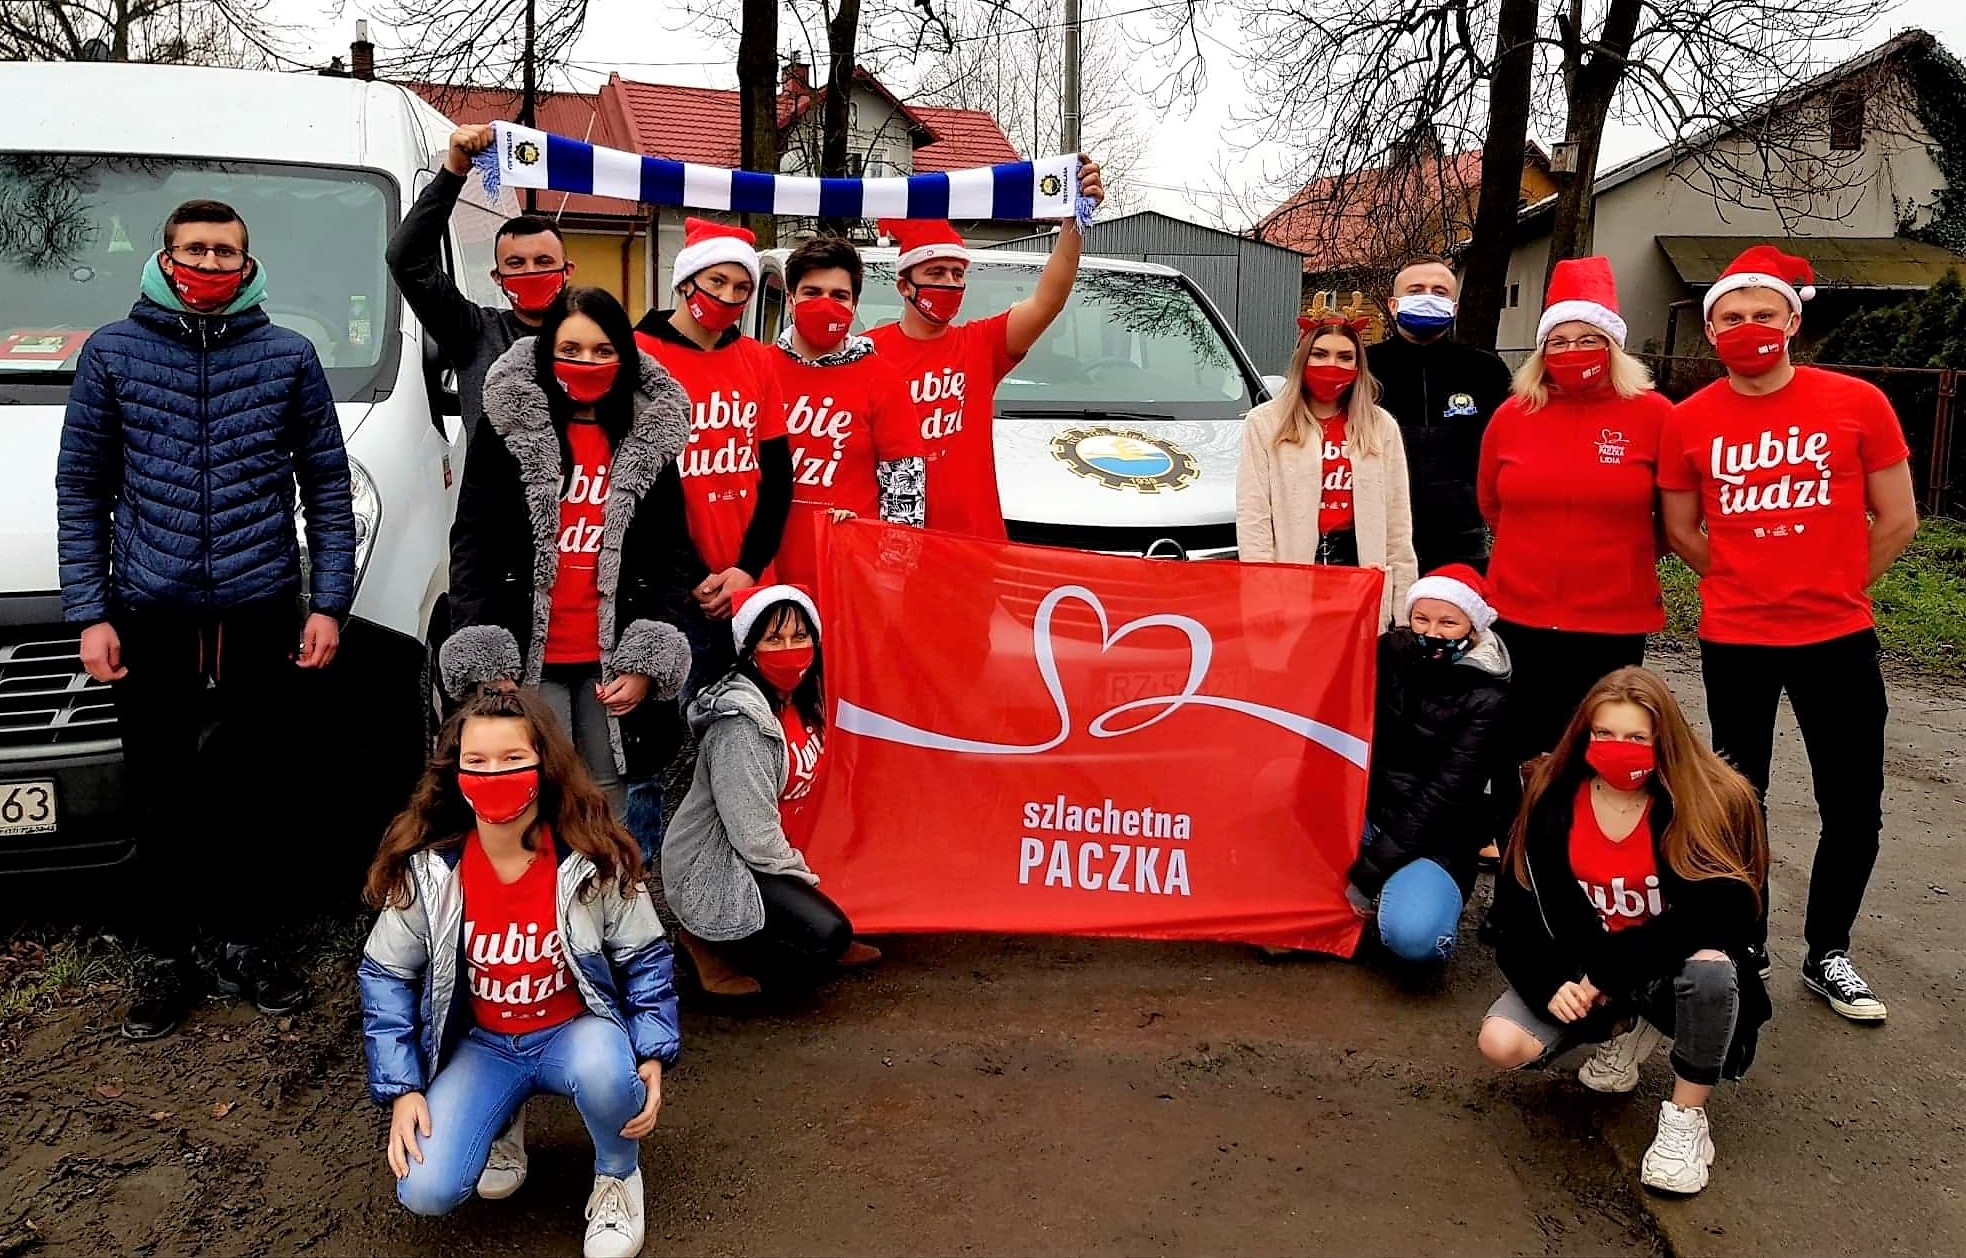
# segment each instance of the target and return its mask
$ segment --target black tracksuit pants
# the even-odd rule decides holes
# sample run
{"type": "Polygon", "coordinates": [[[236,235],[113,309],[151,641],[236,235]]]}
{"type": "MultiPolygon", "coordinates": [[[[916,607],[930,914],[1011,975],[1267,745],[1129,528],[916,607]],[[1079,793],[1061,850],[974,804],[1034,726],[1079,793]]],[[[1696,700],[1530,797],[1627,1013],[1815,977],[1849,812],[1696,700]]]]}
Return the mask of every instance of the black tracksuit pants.
{"type": "Polygon", "coordinates": [[[1869,629],[1825,642],[1801,646],[1732,645],[1701,641],[1702,667],[1716,750],[1751,781],[1766,802],[1778,701],[1786,690],[1808,754],[1821,827],[1810,879],[1805,928],[1810,960],[1820,959],[1826,952],[1847,948],[1879,850],[1884,782],[1884,740],[1888,705],[1876,634],[1869,629]]]}

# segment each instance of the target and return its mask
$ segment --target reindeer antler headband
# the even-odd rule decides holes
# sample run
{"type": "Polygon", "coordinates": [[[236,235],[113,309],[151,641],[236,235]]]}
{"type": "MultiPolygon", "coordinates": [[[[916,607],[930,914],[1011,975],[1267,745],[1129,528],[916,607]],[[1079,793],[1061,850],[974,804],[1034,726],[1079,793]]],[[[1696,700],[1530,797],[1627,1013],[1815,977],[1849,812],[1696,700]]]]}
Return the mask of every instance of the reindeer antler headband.
{"type": "Polygon", "coordinates": [[[1319,330],[1347,326],[1360,333],[1367,331],[1372,323],[1372,316],[1360,290],[1353,290],[1347,303],[1342,308],[1335,304],[1335,292],[1318,292],[1309,312],[1298,317],[1297,322],[1301,335],[1309,335],[1319,330]]]}

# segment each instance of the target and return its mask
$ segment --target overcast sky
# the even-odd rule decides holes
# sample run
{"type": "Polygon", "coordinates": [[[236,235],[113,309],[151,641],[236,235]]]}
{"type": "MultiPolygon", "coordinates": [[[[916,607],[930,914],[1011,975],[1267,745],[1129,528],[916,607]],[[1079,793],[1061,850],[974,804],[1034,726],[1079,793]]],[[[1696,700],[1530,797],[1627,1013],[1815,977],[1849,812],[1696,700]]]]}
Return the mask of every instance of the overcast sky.
{"type": "MultiPolygon", "coordinates": [[[[1132,174],[1147,207],[1182,216],[1228,219],[1231,226],[1247,226],[1236,203],[1223,204],[1210,155],[1224,154],[1235,192],[1267,209],[1265,171],[1277,170],[1277,153],[1237,153],[1234,119],[1252,107],[1230,54],[1238,35],[1232,22],[1220,18],[1203,34],[1202,48],[1209,62],[1209,86],[1189,113],[1158,117],[1142,105],[1140,118],[1151,136],[1146,156],[1132,174]]],[[[591,90],[613,69],[632,79],[734,88],[734,50],[688,25],[674,0],[590,0],[588,27],[574,51],[570,72],[577,86],[591,90]]],[[[1861,42],[1844,47],[1825,47],[1825,57],[1838,60],[1913,25],[1931,31],[1957,53],[1966,54],[1966,3],[1961,0],[1901,0],[1861,42]]],[[[297,43],[311,44],[318,62],[345,48],[355,21],[370,7],[361,0],[347,0],[339,20],[307,19],[324,10],[309,0],[278,0],[281,13],[297,18],[297,43]]],[[[1636,128],[1618,128],[1606,138],[1606,166],[1656,146],[1658,138],[1636,128]]],[[[1084,0],[1084,11],[1092,20],[1123,21],[1126,10],[1138,9],[1152,0],[1084,0]]],[[[1136,84],[1144,92],[1151,81],[1136,84]]]]}

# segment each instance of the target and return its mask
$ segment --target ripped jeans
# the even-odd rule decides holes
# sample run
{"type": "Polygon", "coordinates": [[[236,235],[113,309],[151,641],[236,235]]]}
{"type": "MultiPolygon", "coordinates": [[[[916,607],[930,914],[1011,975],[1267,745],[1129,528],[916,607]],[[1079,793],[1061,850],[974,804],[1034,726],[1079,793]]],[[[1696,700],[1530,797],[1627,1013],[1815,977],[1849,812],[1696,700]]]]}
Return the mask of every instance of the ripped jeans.
{"type": "MultiPolygon", "coordinates": [[[[1720,1081],[1734,1034],[1740,1003],[1738,974],[1731,958],[1707,960],[1687,959],[1678,974],[1646,983],[1631,1000],[1632,1010],[1672,1039],[1671,1064],[1675,1075],[1695,1085],[1712,1086],[1720,1081]]],[[[1535,1009],[1511,987],[1490,1007],[1487,1016],[1504,1019],[1531,1035],[1544,1050],[1530,1066],[1540,1067],[1569,1048],[1598,1038],[1584,1028],[1603,1028],[1604,1022],[1595,1016],[1575,1025],[1557,1022],[1547,1008],[1535,1009]]]]}

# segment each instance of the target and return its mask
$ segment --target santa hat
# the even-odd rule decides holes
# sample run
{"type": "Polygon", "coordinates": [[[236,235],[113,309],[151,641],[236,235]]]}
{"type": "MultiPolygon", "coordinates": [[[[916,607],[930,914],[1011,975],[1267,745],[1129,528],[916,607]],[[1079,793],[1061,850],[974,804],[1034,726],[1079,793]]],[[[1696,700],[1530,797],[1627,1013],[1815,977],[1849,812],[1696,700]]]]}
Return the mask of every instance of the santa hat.
{"type": "Polygon", "coordinates": [[[905,272],[914,266],[940,258],[968,263],[972,258],[961,237],[946,220],[918,220],[884,219],[877,224],[882,234],[894,238],[898,247],[897,272],[905,272]]]}
{"type": "Polygon", "coordinates": [[[1552,272],[1545,309],[1539,322],[1537,340],[1540,345],[1555,327],[1566,322],[1584,322],[1600,330],[1622,349],[1625,345],[1628,329],[1618,310],[1615,280],[1608,257],[1594,256],[1559,261],[1552,272]]]}
{"type": "Polygon", "coordinates": [[[1414,582],[1406,591],[1403,615],[1410,617],[1413,606],[1419,599],[1428,598],[1449,602],[1466,614],[1477,632],[1487,631],[1495,622],[1498,614],[1487,600],[1487,586],[1484,578],[1473,567],[1463,564],[1444,565],[1414,582]]]}
{"type": "Polygon", "coordinates": [[[1799,314],[1803,303],[1815,297],[1813,268],[1806,259],[1787,254],[1772,245],[1760,244],[1749,248],[1738,256],[1707,291],[1703,301],[1703,316],[1710,317],[1714,305],[1725,294],[1743,289],[1756,287],[1769,288],[1784,295],[1794,311],[1799,314]]]}
{"type": "Polygon", "coordinates": [[[753,232],[740,226],[719,223],[690,216],[685,221],[685,242],[675,259],[671,286],[678,289],[686,281],[710,267],[724,263],[735,263],[745,268],[755,284],[760,283],[760,266],[753,232]]]}
{"type": "Polygon", "coordinates": [[[802,607],[816,635],[820,630],[820,618],[809,591],[800,584],[775,584],[770,586],[754,586],[738,592],[732,599],[732,629],[736,648],[740,653],[745,649],[752,630],[762,616],[780,603],[790,602],[802,607]]]}

